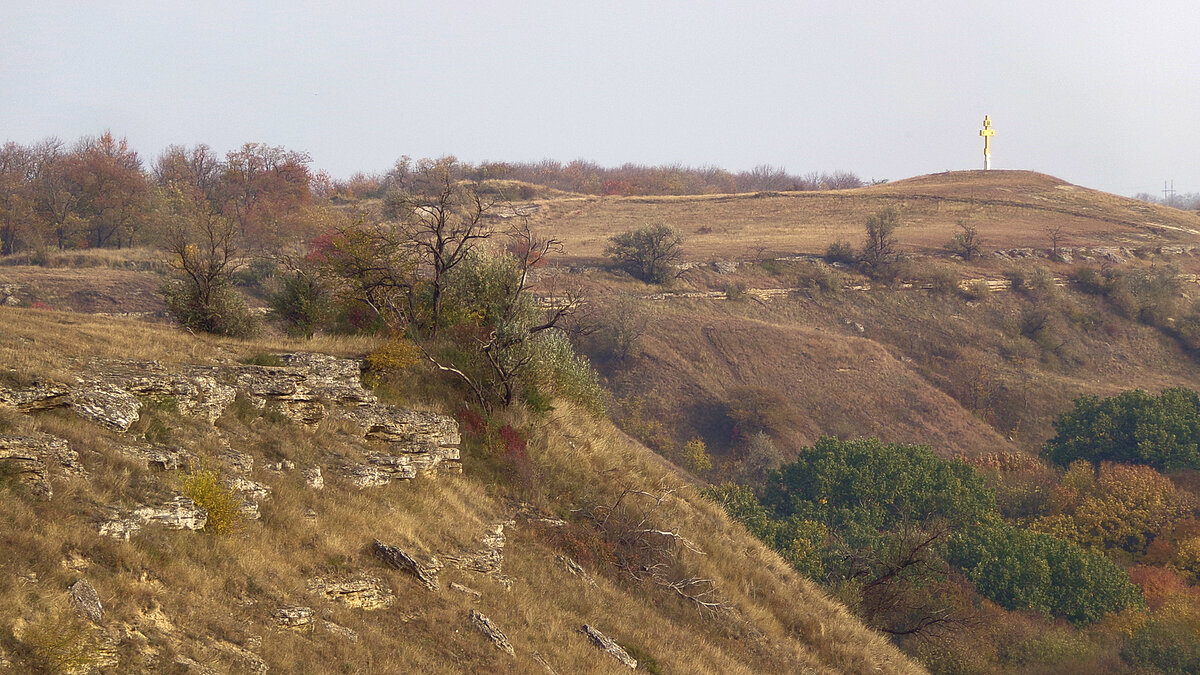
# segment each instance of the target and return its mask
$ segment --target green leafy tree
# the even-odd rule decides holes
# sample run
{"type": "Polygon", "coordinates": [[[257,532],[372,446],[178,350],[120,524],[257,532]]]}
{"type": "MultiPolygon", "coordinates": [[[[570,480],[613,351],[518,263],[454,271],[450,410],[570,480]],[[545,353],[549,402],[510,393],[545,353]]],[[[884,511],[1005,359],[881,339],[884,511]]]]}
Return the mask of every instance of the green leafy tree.
{"type": "Polygon", "coordinates": [[[811,447],[802,449],[795,461],[770,474],[762,502],[778,521],[820,524],[831,536],[821,550],[825,583],[840,589],[868,623],[892,635],[918,635],[957,620],[955,609],[945,604],[945,598],[918,590],[946,583],[949,570],[939,551],[956,529],[973,527],[995,516],[995,498],[972,468],[962,462],[939,459],[928,446],[888,444],[873,438],[846,441],[824,436],[811,447]]]}
{"type": "Polygon", "coordinates": [[[1195,391],[1182,388],[1164,389],[1158,397],[1141,390],[1126,391],[1116,396],[1102,399],[1095,396],[1084,396],[1075,400],[1075,407],[1058,418],[1054,424],[1057,434],[1045,445],[1044,454],[1054,463],[1064,466],[1080,458],[1093,462],[1107,461],[1146,464],[1165,471],[1177,469],[1200,469],[1200,399],[1195,391]]]}
{"type": "Polygon", "coordinates": [[[1145,604],[1141,594],[1123,571],[1102,554],[1089,552],[1075,544],[1048,535],[1017,528],[996,520],[979,527],[961,529],[951,540],[947,549],[947,559],[953,564],[963,570],[981,594],[1007,609],[1026,609],[1066,619],[1077,624],[1093,623],[1108,613],[1145,604]]]}
{"type": "Polygon", "coordinates": [[[674,264],[682,257],[682,236],[672,227],[662,224],[656,224],[620,234],[611,238],[605,253],[620,267],[636,278],[649,283],[663,284],[674,277],[674,264]]]}
{"type": "Polygon", "coordinates": [[[333,314],[333,304],[329,287],[318,275],[306,270],[298,269],[283,277],[280,287],[270,298],[271,316],[283,323],[289,335],[311,338],[317,330],[328,322],[333,314]]]}

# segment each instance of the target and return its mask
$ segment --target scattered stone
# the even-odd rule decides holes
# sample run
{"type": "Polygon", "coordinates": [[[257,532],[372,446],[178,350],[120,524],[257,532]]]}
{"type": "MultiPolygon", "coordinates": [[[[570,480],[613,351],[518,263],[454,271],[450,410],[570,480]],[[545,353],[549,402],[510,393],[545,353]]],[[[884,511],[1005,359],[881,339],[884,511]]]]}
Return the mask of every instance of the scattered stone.
{"type": "Polygon", "coordinates": [[[438,591],[440,587],[437,575],[444,565],[434,556],[425,556],[417,557],[411,556],[399,548],[384,544],[378,540],[374,540],[372,546],[373,553],[387,565],[413,575],[431,591],[438,591]]]}
{"type": "Polygon", "coordinates": [[[120,447],[121,452],[134,459],[144,462],[148,468],[164,471],[175,471],[187,468],[194,463],[195,457],[192,453],[181,447],[162,444],[138,444],[120,447]]]}
{"type": "Polygon", "coordinates": [[[615,641],[603,635],[600,631],[585,624],[579,629],[596,647],[607,653],[627,667],[631,669],[637,669],[637,661],[632,657],[615,641]]]}
{"type": "Polygon", "coordinates": [[[326,620],[322,620],[321,625],[324,630],[334,635],[352,642],[357,642],[359,638],[358,634],[354,630],[326,620]]]}
{"type": "Polygon", "coordinates": [[[502,521],[494,524],[487,529],[481,539],[483,548],[476,551],[444,555],[446,562],[456,568],[491,576],[507,588],[511,588],[512,580],[501,573],[501,567],[503,560],[503,550],[506,543],[504,532],[505,527],[514,523],[514,521],[502,521]]]}
{"type": "Polygon", "coordinates": [[[307,507],[305,513],[305,517],[309,519],[315,519],[318,517],[318,513],[312,507],[307,507]]]}
{"type": "Polygon", "coordinates": [[[553,668],[545,656],[537,652],[533,652],[531,655],[534,660],[541,665],[548,675],[558,675],[557,671],[553,668]]]}
{"type": "Polygon", "coordinates": [[[318,466],[314,466],[300,471],[307,485],[311,488],[317,490],[322,490],[324,487],[324,479],[322,475],[322,469],[318,466]]]}
{"type": "Polygon", "coordinates": [[[226,447],[219,455],[221,461],[233,472],[244,475],[248,475],[252,473],[254,464],[254,458],[252,455],[235,450],[230,447],[226,447]]]}
{"type": "Polygon", "coordinates": [[[240,476],[235,476],[225,481],[227,486],[232,490],[239,493],[245,497],[255,500],[261,500],[270,496],[271,490],[269,486],[240,476]]]}
{"type": "Polygon", "coordinates": [[[68,590],[71,601],[75,608],[84,616],[94,623],[99,625],[102,621],[105,613],[97,593],[93,586],[85,579],[81,578],[70,586],[68,590]]]}
{"type": "Polygon", "coordinates": [[[515,652],[509,640],[495,625],[489,618],[472,608],[469,613],[472,624],[490,640],[496,648],[506,653],[511,656],[515,656],[515,652]]]}
{"type": "Polygon", "coordinates": [[[281,473],[290,471],[295,469],[295,464],[289,460],[284,459],[277,463],[265,465],[267,469],[272,471],[281,473]]]}
{"type": "Polygon", "coordinates": [[[480,601],[482,597],[482,593],[456,582],[451,582],[448,587],[454,591],[467,595],[472,598],[472,600],[476,602],[480,601]]]}
{"type": "Polygon", "coordinates": [[[297,629],[312,630],[313,626],[314,612],[312,608],[300,606],[285,606],[277,609],[272,612],[272,617],[279,626],[292,629],[297,629]]]}
{"type": "Polygon", "coordinates": [[[77,552],[73,551],[68,551],[61,563],[64,568],[70,570],[80,572],[84,571],[90,567],[91,563],[88,559],[77,552]]]}
{"type": "Polygon", "coordinates": [[[349,577],[319,577],[309,580],[307,587],[309,592],[343,604],[368,610],[377,610],[391,605],[394,600],[394,594],[383,580],[364,575],[349,577]]]}
{"type": "Polygon", "coordinates": [[[598,587],[594,579],[585,569],[572,559],[563,555],[559,554],[555,556],[559,562],[563,563],[564,567],[569,573],[582,579],[592,587],[598,587]]]}

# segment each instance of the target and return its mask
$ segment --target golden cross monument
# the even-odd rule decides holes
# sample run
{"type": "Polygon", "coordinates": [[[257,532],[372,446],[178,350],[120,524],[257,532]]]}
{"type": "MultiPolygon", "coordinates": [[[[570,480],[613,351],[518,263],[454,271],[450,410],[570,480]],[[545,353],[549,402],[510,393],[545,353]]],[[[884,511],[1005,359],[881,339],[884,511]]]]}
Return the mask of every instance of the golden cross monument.
{"type": "Polygon", "coordinates": [[[991,137],[995,135],[995,130],[991,128],[991,121],[989,116],[985,115],[983,128],[979,133],[984,139],[984,170],[990,170],[991,166],[991,158],[990,143],[991,137]]]}

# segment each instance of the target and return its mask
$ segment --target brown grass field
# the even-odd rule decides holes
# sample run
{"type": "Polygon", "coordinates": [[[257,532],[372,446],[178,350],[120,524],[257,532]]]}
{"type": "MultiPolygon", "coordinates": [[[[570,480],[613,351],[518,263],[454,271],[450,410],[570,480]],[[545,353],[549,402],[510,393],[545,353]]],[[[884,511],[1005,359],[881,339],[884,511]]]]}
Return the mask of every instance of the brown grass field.
{"type": "Polygon", "coordinates": [[[531,202],[539,208],[530,220],[540,229],[564,241],[567,258],[596,259],[602,257],[609,236],[658,222],[674,226],[685,236],[685,259],[698,261],[747,260],[802,254],[819,254],[838,239],[859,244],[867,215],[889,206],[899,207],[904,225],[897,234],[902,248],[914,253],[939,249],[956,231],[959,220],[976,225],[988,246],[995,248],[1049,247],[1047,228],[1062,227],[1068,246],[1137,246],[1170,243],[1197,243],[1200,239],[1200,215],[1147,203],[1073,185],[1047,175],[1026,171],[962,171],[927,175],[853,190],[666,197],[568,197],[531,202]]]}

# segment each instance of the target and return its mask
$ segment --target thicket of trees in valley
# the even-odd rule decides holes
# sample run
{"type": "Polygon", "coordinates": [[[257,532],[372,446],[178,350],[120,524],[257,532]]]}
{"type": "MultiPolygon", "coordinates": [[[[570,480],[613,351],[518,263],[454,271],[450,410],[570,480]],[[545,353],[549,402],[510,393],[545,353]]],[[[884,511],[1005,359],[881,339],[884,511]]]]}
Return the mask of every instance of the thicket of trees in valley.
{"type": "Polygon", "coordinates": [[[937,672],[971,672],[1048,666],[1082,672],[1189,672],[1200,656],[1200,502],[1192,490],[1196,468],[1192,464],[1200,415],[1195,391],[1170,388],[1154,396],[1138,389],[1107,398],[1083,397],[1055,423],[1058,434],[1044,446],[1050,465],[1031,457],[999,453],[965,461],[940,459],[928,447],[886,443],[876,440],[823,438],[769,475],[764,484],[723,484],[707,493],[806,576],[820,582],[874,626],[893,635],[937,672]]]}

